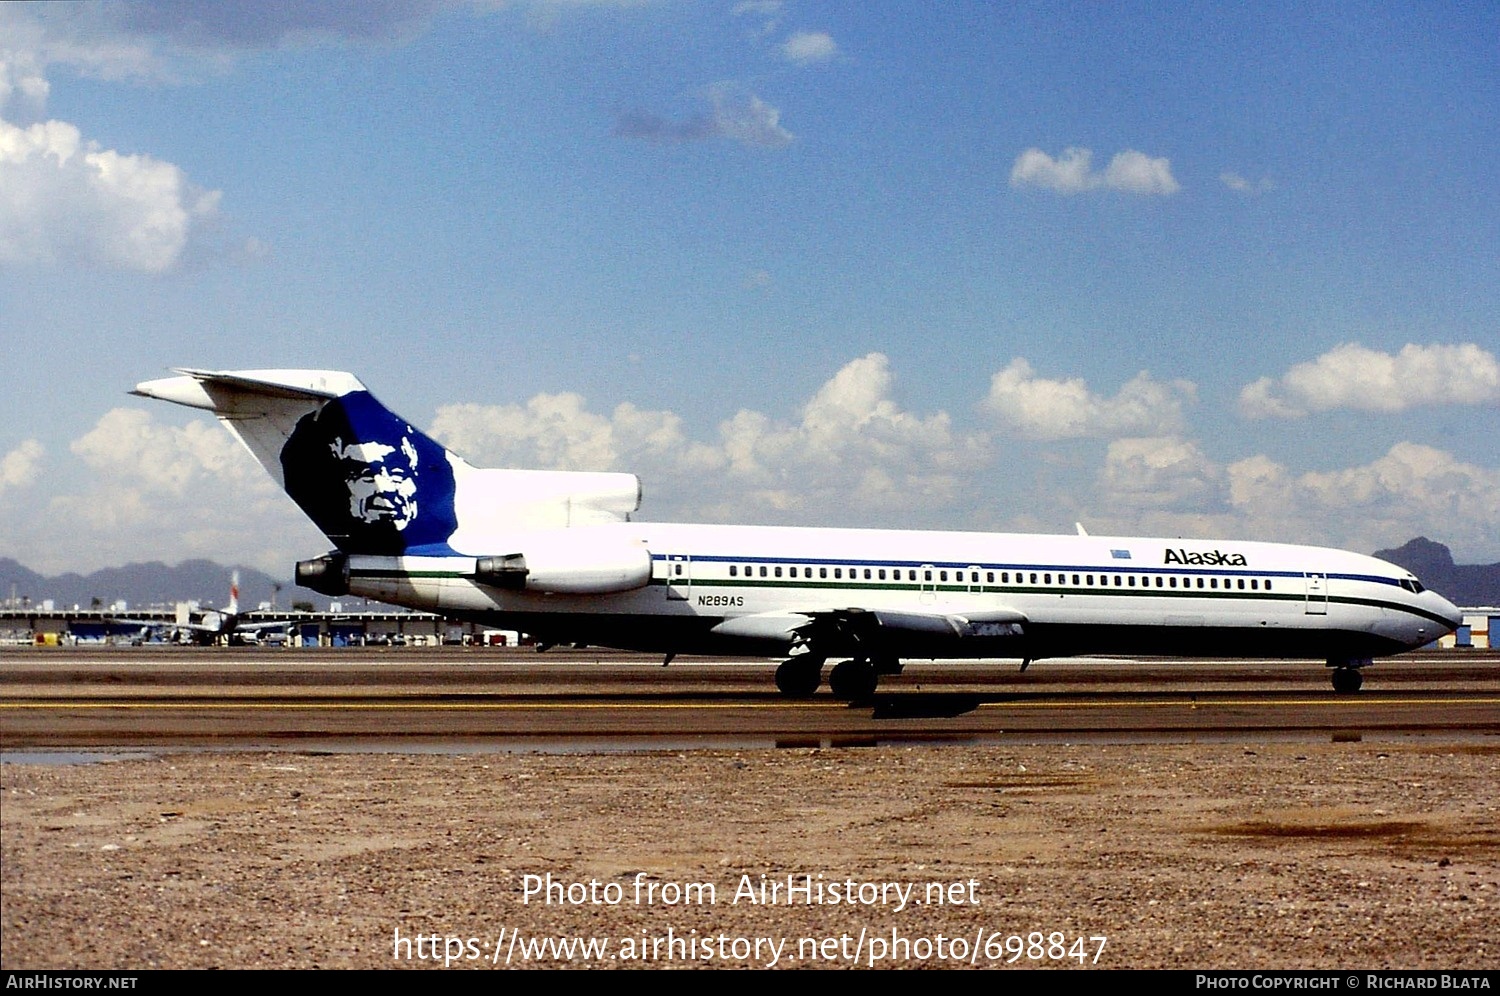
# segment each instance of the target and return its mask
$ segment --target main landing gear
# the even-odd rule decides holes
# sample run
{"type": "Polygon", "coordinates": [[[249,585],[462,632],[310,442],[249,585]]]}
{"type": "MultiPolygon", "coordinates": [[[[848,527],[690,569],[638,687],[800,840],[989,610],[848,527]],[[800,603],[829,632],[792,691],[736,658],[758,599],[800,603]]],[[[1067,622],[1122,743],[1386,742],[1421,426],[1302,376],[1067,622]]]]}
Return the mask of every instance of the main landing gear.
{"type": "Polygon", "coordinates": [[[870,698],[875,693],[880,675],[899,674],[902,669],[900,661],[894,658],[875,658],[871,657],[844,661],[835,666],[829,676],[829,687],[834,697],[843,700],[857,700],[870,698]]]}
{"type": "Polygon", "coordinates": [[[776,685],[783,695],[794,698],[806,698],[812,696],[820,683],[821,671],[825,658],[811,654],[806,654],[801,656],[790,658],[778,666],[776,673],[776,685]]]}
{"type": "MultiPolygon", "coordinates": [[[[875,693],[880,675],[901,673],[902,665],[898,659],[885,657],[848,659],[835,665],[829,674],[829,686],[834,698],[844,700],[867,699],[875,693]]],[[[776,670],[776,685],[783,695],[796,698],[807,698],[814,694],[821,680],[821,671],[826,658],[809,654],[787,659],[776,670]]]]}
{"type": "Polygon", "coordinates": [[[1362,676],[1359,669],[1369,664],[1369,660],[1329,660],[1328,665],[1332,670],[1330,675],[1333,689],[1339,693],[1353,693],[1359,691],[1362,685],[1362,676]]]}

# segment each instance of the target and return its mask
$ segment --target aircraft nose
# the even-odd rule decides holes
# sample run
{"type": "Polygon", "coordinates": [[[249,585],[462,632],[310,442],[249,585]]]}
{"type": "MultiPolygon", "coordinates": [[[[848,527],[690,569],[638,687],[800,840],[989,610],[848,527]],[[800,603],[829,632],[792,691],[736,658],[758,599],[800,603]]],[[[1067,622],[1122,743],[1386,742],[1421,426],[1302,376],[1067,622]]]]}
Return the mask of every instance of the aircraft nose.
{"type": "Polygon", "coordinates": [[[1428,592],[1436,602],[1435,608],[1442,618],[1449,631],[1455,631],[1463,624],[1463,616],[1460,610],[1450,601],[1436,593],[1428,592]]]}

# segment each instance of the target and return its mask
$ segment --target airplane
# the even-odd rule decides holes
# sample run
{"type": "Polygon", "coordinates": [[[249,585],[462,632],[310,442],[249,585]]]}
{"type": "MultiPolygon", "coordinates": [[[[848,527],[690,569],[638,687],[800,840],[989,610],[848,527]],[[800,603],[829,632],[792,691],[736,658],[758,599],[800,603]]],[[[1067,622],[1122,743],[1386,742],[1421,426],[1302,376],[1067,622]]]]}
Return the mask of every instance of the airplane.
{"type": "Polygon", "coordinates": [[[172,622],[137,619],[111,618],[106,622],[141,627],[140,637],[143,642],[151,632],[168,632],[172,641],[211,645],[222,639],[230,644],[256,641],[264,631],[280,629],[285,630],[298,622],[297,618],[269,621],[244,621],[239,606],[239,572],[235,571],[231,573],[229,602],[224,609],[210,609],[197,612],[197,616],[185,605],[179,605],[176,621],[172,622]]]}
{"type": "Polygon", "coordinates": [[[639,478],[627,473],[475,468],[387,409],[349,372],[313,370],[213,371],[174,367],[176,376],[141,383],[130,393],[213,412],[334,544],[331,552],[296,564],[297,583],[328,595],[351,594],[532,634],[542,649],[562,642],[658,652],[782,657],[775,683],[786,696],[812,696],[830,659],[829,689],[837,699],[868,699],[884,675],[900,673],[904,659],[1019,658],[1023,670],[1035,660],[1097,653],[1324,659],[1336,692],[1357,692],[1371,660],[1432,643],[1462,622],[1457,608],[1399,567],[1366,555],[1319,547],[1242,541],[1090,536],[954,532],[632,522],[642,495],[639,478]]]}

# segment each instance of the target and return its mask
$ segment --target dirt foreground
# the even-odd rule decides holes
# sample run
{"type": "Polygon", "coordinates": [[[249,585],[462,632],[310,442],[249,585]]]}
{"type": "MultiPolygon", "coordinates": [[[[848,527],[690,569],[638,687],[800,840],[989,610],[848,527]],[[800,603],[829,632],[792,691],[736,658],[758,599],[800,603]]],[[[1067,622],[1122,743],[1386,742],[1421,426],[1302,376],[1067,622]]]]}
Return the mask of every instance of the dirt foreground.
{"type": "Polygon", "coordinates": [[[1500,959],[1500,743],[1389,742],[715,750],[655,753],[470,755],[195,753],[76,765],[7,763],[0,770],[0,957],[6,969],[46,968],[651,966],[845,967],[1072,966],[1143,968],[1497,969],[1500,959]]]}

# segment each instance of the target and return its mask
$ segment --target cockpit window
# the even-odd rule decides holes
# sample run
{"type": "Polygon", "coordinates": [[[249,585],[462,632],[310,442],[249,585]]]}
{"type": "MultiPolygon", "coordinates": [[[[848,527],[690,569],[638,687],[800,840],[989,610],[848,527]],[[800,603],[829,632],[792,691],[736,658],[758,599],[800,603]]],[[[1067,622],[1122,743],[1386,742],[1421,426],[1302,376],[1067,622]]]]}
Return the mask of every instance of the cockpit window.
{"type": "Polygon", "coordinates": [[[1423,585],[1414,578],[1407,578],[1400,582],[1403,588],[1415,594],[1419,594],[1425,590],[1423,585]]]}

